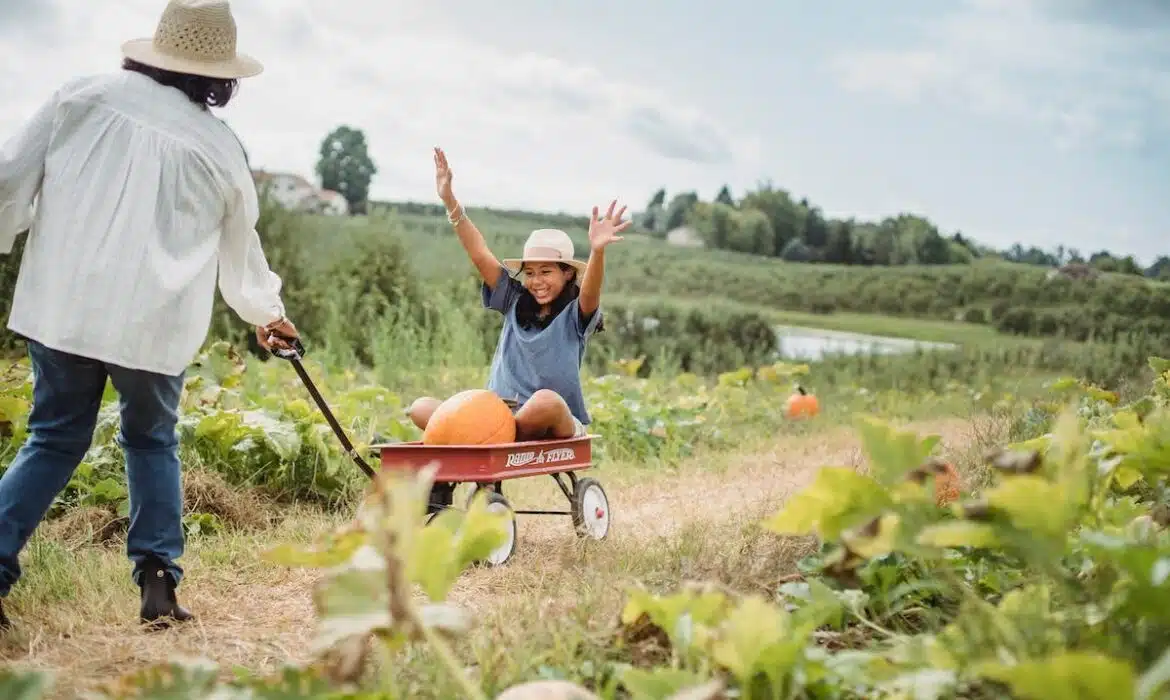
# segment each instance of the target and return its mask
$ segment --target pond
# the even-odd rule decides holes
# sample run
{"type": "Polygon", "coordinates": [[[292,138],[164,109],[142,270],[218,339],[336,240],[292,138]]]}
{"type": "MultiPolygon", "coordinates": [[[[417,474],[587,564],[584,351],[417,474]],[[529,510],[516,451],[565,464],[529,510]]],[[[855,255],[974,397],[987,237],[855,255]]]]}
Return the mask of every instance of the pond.
{"type": "Polygon", "coordinates": [[[836,355],[879,354],[898,354],[912,352],[916,350],[953,350],[957,348],[957,344],[916,340],[795,326],[778,326],[776,330],[779,344],[779,355],[783,360],[804,361],[818,361],[836,355]]]}

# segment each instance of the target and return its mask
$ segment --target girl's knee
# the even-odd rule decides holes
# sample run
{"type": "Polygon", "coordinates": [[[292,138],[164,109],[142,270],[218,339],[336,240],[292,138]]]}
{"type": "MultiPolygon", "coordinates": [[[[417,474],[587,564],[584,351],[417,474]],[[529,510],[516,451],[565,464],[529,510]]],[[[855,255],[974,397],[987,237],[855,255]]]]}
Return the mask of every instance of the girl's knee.
{"type": "Polygon", "coordinates": [[[534,409],[545,411],[567,410],[567,404],[559,394],[552,390],[544,389],[540,389],[533,393],[529,400],[528,404],[532,405],[534,409]]]}
{"type": "Polygon", "coordinates": [[[575,429],[571,412],[565,400],[553,390],[537,390],[516,414],[518,437],[523,440],[552,437],[557,438],[566,438],[571,436],[575,429]]]}

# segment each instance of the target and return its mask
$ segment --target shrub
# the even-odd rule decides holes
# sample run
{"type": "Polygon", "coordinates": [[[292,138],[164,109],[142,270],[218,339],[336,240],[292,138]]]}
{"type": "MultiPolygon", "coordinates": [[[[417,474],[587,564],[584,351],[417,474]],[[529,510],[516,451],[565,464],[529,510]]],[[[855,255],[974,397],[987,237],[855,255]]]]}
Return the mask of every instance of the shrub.
{"type": "Polygon", "coordinates": [[[714,374],[746,365],[757,366],[771,361],[779,347],[773,323],[758,312],[742,310],[731,304],[715,304],[704,307],[661,300],[624,302],[615,300],[606,304],[606,330],[595,336],[586,357],[590,367],[600,370],[609,359],[645,357],[642,374],[665,369],[676,369],[697,374],[714,374]]]}

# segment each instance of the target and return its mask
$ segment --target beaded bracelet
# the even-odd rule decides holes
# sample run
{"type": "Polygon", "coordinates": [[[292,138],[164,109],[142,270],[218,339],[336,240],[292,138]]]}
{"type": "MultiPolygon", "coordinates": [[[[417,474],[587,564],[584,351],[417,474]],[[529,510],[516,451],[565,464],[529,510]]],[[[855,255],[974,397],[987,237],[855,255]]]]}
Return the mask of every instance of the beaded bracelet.
{"type": "Polygon", "coordinates": [[[459,214],[458,218],[454,218],[452,212],[447,213],[447,220],[452,226],[456,226],[466,218],[466,213],[462,203],[457,203],[457,210],[459,214]]]}

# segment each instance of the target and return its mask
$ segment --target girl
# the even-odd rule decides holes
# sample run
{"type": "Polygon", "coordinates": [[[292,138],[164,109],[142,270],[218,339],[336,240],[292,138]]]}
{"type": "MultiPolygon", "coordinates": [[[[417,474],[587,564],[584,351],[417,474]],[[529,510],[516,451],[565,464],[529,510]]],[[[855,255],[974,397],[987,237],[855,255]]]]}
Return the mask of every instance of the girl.
{"type": "MultiPolygon", "coordinates": [[[[504,323],[493,358],[487,387],[502,398],[515,400],[520,406],[515,414],[518,440],[561,439],[585,435],[590,418],[584,404],[580,380],[580,368],[588,336],[601,329],[600,299],[606,246],[623,239],[620,235],[632,222],[622,221],[625,205],[614,215],[615,200],[601,220],[595,206],[589,227],[590,255],[587,264],[574,259],[573,243],[564,232],[553,229],[538,229],[529,236],[520,259],[505,259],[501,265],[452,192],[452,173],[443,150],[434,148],[436,188],[461,243],[484,282],[481,291],[483,306],[504,315],[504,323]],[[511,273],[523,272],[523,283],[512,277],[511,273]]],[[[417,399],[407,411],[411,419],[422,430],[441,401],[429,396],[417,399]]]]}

